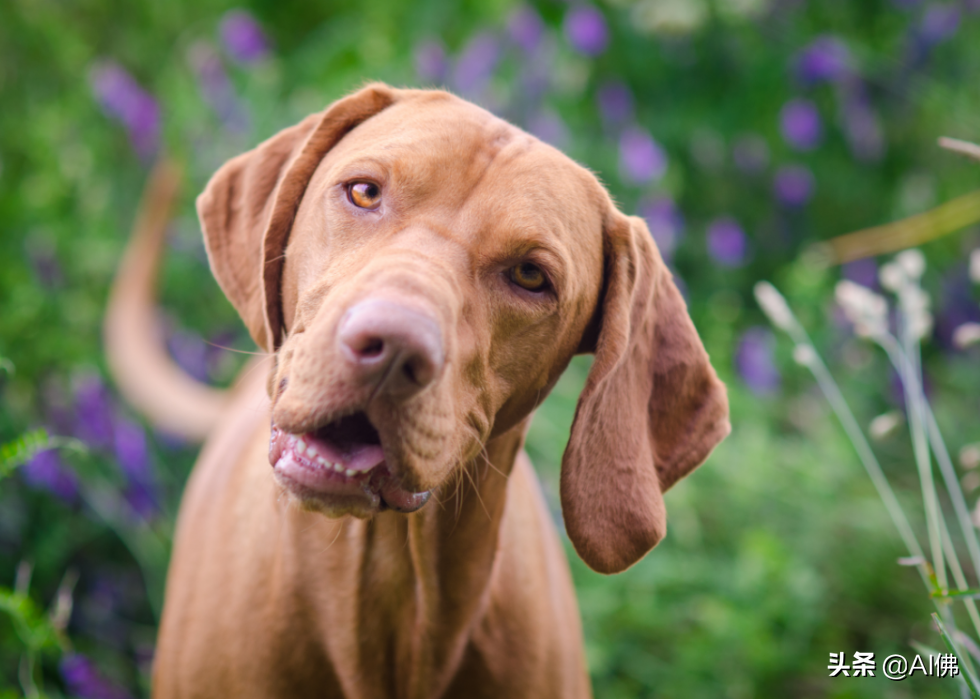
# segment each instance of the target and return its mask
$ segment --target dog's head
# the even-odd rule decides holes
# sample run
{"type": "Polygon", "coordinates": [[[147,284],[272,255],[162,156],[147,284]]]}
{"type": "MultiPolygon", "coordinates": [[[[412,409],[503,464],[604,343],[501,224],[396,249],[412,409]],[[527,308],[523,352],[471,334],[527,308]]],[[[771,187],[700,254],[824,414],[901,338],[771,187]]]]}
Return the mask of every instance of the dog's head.
{"type": "Polygon", "coordinates": [[[486,441],[516,426],[543,400],[575,353],[594,352],[596,356],[580,401],[562,467],[561,496],[568,533],[583,559],[600,572],[616,572],[634,563],[662,538],[666,526],[662,492],[699,464],[728,432],[727,400],[673,282],[642,220],[621,214],[594,176],[558,151],[474,105],[443,92],[406,90],[371,84],[224,165],[197,201],[213,272],[259,345],[277,357],[269,385],[273,404],[270,458],[279,481],[306,505],[332,515],[370,516],[385,507],[409,513],[417,509],[464,464],[478,458],[486,441]]]}

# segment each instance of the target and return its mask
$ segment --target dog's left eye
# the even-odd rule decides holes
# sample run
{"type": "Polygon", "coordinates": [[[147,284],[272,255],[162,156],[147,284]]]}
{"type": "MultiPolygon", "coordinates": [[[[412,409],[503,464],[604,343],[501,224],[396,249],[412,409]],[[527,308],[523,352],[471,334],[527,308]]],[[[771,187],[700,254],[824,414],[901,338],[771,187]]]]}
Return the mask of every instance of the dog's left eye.
{"type": "Polygon", "coordinates": [[[525,262],[512,267],[509,271],[509,277],[512,282],[521,287],[529,291],[542,291],[548,284],[547,278],[541,268],[534,264],[529,262],[525,262]]]}
{"type": "Polygon", "coordinates": [[[352,204],[360,208],[370,210],[375,210],[380,206],[381,200],[381,191],[379,186],[372,182],[355,182],[348,185],[348,197],[352,204]]]}

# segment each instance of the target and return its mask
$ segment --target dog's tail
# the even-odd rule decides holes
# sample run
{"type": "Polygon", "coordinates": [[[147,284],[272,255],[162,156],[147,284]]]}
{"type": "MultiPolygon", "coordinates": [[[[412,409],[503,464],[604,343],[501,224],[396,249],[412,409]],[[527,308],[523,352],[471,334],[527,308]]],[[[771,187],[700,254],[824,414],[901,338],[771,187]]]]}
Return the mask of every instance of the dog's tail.
{"type": "Polygon", "coordinates": [[[103,326],[105,347],[110,371],[124,397],[161,429],[189,440],[202,441],[212,428],[228,400],[226,392],[201,383],[182,370],[169,356],[157,320],[155,297],[156,280],[172,206],[179,190],[181,175],[175,163],[164,156],[153,169],[144,192],[131,237],[113,285],[103,326]]]}

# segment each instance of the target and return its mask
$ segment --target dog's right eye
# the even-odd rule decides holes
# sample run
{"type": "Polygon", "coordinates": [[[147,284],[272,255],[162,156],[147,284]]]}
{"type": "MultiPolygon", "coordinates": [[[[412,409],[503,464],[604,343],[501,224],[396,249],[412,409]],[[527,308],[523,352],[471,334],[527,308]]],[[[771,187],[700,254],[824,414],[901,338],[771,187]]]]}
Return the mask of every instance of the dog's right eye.
{"type": "Polygon", "coordinates": [[[548,281],[546,276],[541,268],[534,264],[529,262],[524,262],[511,268],[508,272],[511,281],[522,288],[534,292],[542,291],[547,287],[548,281]]]}
{"type": "Polygon", "coordinates": [[[360,208],[368,210],[375,210],[380,206],[381,200],[381,191],[379,186],[372,182],[362,182],[350,183],[347,188],[348,197],[351,203],[360,208]]]}

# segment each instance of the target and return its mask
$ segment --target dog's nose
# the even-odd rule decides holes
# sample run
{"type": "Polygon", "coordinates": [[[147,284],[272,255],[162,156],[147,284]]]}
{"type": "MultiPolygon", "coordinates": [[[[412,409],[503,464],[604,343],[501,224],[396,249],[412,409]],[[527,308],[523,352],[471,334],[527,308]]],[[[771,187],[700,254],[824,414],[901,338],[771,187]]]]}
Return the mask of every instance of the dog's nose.
{"type": "Polygon", "coordinates": [[[432,317],[394,302],[376,299],[359,302],[347,311],[338,326],[338,339],[341,351],[361,381],[367,383],[377,383],[377,392],[398,398],[406,398],[417,393],[434,381],[443,367],[444,356],[440,326],[432,317]]]}

